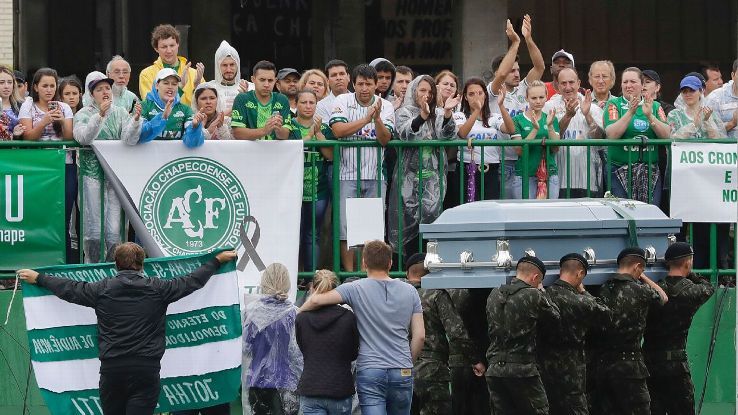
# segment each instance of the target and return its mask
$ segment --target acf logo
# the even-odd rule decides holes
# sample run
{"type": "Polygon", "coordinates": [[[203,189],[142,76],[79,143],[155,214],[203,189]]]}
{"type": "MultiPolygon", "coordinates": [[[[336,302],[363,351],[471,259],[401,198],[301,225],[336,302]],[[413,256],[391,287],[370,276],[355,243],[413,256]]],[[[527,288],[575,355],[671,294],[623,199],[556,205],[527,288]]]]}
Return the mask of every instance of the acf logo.
{"type": "Polygon", "coordinates": [[[156,241],[166,251],[172,255],[206,252],[222,247],[229,246],[236,248],[240,246],[239,227],[249,213],[249,207],[246,192],[237,177],[226,167],[219,163],[209,159],[197,157],[185,157],[173,161],[164,166],[153,174],[143,190],[139,206],[142,219],[146,227],[156,241]]]}

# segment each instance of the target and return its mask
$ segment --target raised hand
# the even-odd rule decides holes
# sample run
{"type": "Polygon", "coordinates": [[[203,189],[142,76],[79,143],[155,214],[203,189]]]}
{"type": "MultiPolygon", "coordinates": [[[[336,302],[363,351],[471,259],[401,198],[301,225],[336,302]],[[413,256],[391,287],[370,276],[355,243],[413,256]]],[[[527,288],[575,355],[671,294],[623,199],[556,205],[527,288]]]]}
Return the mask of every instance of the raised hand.
{"type": "Polygon", "coordinates": [[[653,99],[649,97],[644,97],[643,103],[641,105],[643,113],[646,118],[650,118],[650,117],[653,113],[653,99]]]}
{"type": "Polygon", "coordinates": [[[482,111],[483,103],[483,98],[479,97],[476,97],[470,100],[469,101],[469,105],[470,109],[474,112],[480,112],[482,111]]]}
{"type": "Polygon", "coordinates": [[[135,106],[134,107],[134,120],[137,121],[139,120],[142,113],[142,107],[140,103],[141,102],[136,102],[135,106]]]}
{"type": "Polygon", "coordinates": [[[112,100],[105,100],[100,106],[99,111],[100,117],[105,117],[108,112],[110,109],[112,104],[112,100]]]}
{"type": "Polygon", "coordinates": [[[420,104],[420,116],[425,120],[429,119],[431,109],[427,99],[423,99],[420,104]]]}
{"type": "Polygon", "coordinates": [[[196,65],[196,75],[194,83],[195,86],[200,84],[203,78],[205,68],[203,63],[199,62],[196,65]]]}
{"type": "Polygon", "coordinates": [[[244,93],[249,91],[249,85],[248,81],[244,80],[240,80],[239,83],[239,91],[244,93]]]}
{"type": "Polygon", "coordinates": [[[703,112],[703,117],[704,121],[708,121],[711,116],[713,112],[712,108],[708,107],[702,107],[701,109],[703,112]]]}
{"type": "Polygon", "coordinates": [[[587,89],[585,93],[584,99],[580,107],[582,112],[582,113],[585,117],[589,115],[591,109],[592,101],[592,94],[591,90],[587,89]]]}
{"type": "Polygon", "coordinates": [[[520,39],[518,35],[515,31],[513,26],[509,19],[507,19],[506,26],[506,34],[509,40],[513,43],[517,43],[521,40],[520,39]]]}
{"type": "MultiPolygon", "coordinates": [[[[547,114],[546,125],[549,129],[552,127],[554,119],[555,119],[555,111],[554,109],[550,109],[547,114]]],[[[577,103],[578,106],[578,100],[575,100],[577,103]]]]}
{"type": "Polygon", "coordinates": [[[201,124],[207,117],[205,113],[201,110],[200,110],[193,116],[192,123],[192,127],[195,128],[201,124]]]}
{"type": "Polygon", "coordinates": [[[443,109],[447,112],[454,110],[458,105],[461,99],[461,95],[460,94],[456,94],[456,95],[450,97],[445,101],[443,109]]]}
{"type": "Polygon", "coordinates": [[[182,73],[180,84],[180,88],[184,89],[185,85],[187,85],[187,84],[189,77],[189,70],[191,67],[191,62],[187,62],[182,73]]]}
{"type": "Polygon", "coordinates": [[[532,123],[532,127],[534,130],[538,130],[540,127],[539,122],[540,124],[540,117],[543,115],[536,116],[534,112],[531,111],[530,118],[532,123]]]}
{"type": "Polygon", "coordinates": [[[376,108],[375,113],[374,111],[373,118],[377,121],[379,121],[381,116],[381,112],[383,103],[381,97],[377,96],[375,104],[376,108]]]}
{"type": "Polygon", "coordinates": [[[170,98],[166,103],[164,110],[162,114],[162,118],[166,121],[171,113],[171,112],[173,104],[173,98],[170,98]]]}
{"type": "Polygon", "coordinates": [[[498,92],[497,97],[497,103],[501,110],[504,108],[504,102],[507,92],[507,91],[504,85],[503,85],[498,92]]]}
{"type": "Polygon", "coordinates": [[[565,105],[566,113],[570,118],[575,116],[576,112],[579,107],[579,102],[578,97],[575,97],[571,99],[564,99],[565,105]]]}
{"type": "Polygon", "coordinates": [[[524,38],[527,39],[531,38],[532,34],[532,27],[531,18],[527,13],[524,17],[522,26],[521,31],[524,38]]]}
{"type": "Polygon", "coordinates": [[[629,99],[629,107],[628,112],[632,115],[634,115],[640,105],[641,96],[637,95],[636,95],[629,99]]]}

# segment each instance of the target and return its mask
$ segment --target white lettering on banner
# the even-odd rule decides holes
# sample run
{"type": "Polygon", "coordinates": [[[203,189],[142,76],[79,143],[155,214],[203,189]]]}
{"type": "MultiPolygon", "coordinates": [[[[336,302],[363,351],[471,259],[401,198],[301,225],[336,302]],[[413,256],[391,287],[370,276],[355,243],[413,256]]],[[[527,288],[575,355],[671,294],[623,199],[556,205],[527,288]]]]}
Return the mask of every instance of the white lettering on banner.
{"type": "Polygon", "coordinates": [[[736,165],[738,161],[738,155],[733,144],[694,143],[682,142],[672,142],[671,214],[674,218],[681,218],[684,222],[713,223],[724,223],[735,222],[738,218],[738,191],[736,180],[736,165]]]}
{"type": "Polygon", "coordinates": [[[19,222],[23,220],[24,206],[23,189],[24,175],[16,175],[17,186],[16,195],[17,193],[16,200],[17,206],[15,216],[13,213],[12,175],[5,175],[5,202],[6,206],[5,213],[6,222],[19,222]]]}
{"type": "Polygon", "coordinates": [[[25,230],[16,230],[14,229],[10,230],[2,229],[0,232],[0,242],[5,243],[10,243],[10,245],[15,245],[16,242],[25,242],[25,230]]]}
{"type": "Polygon", "coordinates": [[[86,398],[79,397],[70,399],[72,403],[81,415],[94,415],[103,413],[100,402],[100,398],[96,396],[90,396],[86,398]],[[90,405],[92,403],[94,407],[90,405]]]}
{"type": "Polygon", "coordinates": [[[170,385],[162,385],[162,390],[166,398],[171,406],[193,403],[205,403],[219,399],[219,393],[211,389],[209,384],[212,382],[212,378],[205,378],[200,381],[175,383],[170,385]]]}

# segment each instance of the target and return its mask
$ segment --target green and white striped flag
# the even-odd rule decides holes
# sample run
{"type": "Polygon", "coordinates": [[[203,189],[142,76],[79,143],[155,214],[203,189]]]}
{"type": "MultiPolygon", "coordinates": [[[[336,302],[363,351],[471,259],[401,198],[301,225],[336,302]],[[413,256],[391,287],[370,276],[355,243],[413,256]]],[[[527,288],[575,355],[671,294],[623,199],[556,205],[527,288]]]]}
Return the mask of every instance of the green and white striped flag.
{"type": "MultiPolygon", "coordinates": [[[[202,289],[168,306],[166,326],[166,350],[161,362],[161,389],[157,412],[201,408],[235,400],[240,387],[241,361],[241,325],[235,260],[223,265],[202,289]]],[[[23,288],[25,312],[31,357],[38,385],[52,415],[102,415],[98,386],[99,382],[98,336],[96,315],[94,309],[69,303],[54,296],[50,291],[31,284],[24,284],[23,288]]],[[[216,252],[207,254],[151,259],[145,261],[145,273],[151,278],[173,279],[188,274],[213,257],[216,252]]],[[[92,282],[116,276],[114,264],[90,264],[46,267],[37,269],[39,272],[80,281],[92,282]]]]}

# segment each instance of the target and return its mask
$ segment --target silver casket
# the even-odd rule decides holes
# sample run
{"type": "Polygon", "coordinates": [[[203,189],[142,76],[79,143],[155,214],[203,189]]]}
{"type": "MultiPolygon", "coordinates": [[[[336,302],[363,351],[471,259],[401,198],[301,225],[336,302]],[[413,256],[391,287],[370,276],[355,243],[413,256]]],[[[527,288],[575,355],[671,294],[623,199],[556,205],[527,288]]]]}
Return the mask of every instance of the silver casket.
{"type": "Polygon", "coordinates": [[[560,257],[577,251],[587,258],[591,267],[584,282],[588,285],[602,284],[617,271],[616,257],[623,248],[636,245],[646,250],[648,260],[645,273],[655,281],[665,277],[666,271],[663,265],[663,254],[681,228],[681,220],[669,218],[657,206],[625,199],[570,199],[566,200],[518,200],[473,202],[444,211],[434,223],[419,225],[424,238],[428,240],[426,266],[431,272],[421,279],[423,288],[484,288],[497,287],[507,282],[514,276],[517,260],[526,255],[536,256],[546,264],[547,270],[544,284],[550,284],[558,277],[560,257]]]}

